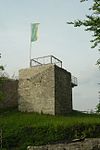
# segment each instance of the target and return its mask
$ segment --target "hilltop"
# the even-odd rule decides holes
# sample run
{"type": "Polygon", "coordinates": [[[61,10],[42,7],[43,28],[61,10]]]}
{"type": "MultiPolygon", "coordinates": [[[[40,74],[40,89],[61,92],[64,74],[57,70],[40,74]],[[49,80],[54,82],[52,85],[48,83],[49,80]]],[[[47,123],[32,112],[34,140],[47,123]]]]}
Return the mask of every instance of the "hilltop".
{"type": "Polygon", "coordinates": [[[33,113],[26,113],[18,112],[17,109],[12,109],[8,110],[2,111],[0,113],[0,128],[2,129],[3,135],[2,134],[3,138],[2,137],[3,142],[2,143],[4,148],[12,150],[25,150],[28,145],[42,145],[50,143],[65,142],[63,141],[71,142],[72,139],[79,138],[83,136],[90,138],[100,137],[100,116],[95,114],[90,114],[92,115],[86,114],[85,114],[75,111],[74,110],[72,114],[68,114],[67,116],[55,116],[33,113]]]}

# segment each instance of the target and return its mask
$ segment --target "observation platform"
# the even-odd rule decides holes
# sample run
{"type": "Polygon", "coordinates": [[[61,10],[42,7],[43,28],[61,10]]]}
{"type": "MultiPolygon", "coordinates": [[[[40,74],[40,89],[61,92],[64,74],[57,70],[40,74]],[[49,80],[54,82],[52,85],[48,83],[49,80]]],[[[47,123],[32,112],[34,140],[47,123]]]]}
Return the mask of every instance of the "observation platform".
{"type": "MultiPolygon", "coordinates": [[[[61,68],[62,68],[62,61],[54,56],[52,55],[48,55],[46,56],[34,58],[30,60],[30,67],[40,66],[50,64],[54,64],[61,68]]],[[[71,82],[72,88],[75,86],[79,85],[78,84],[77,78],[71,75],[71,82]]]]}

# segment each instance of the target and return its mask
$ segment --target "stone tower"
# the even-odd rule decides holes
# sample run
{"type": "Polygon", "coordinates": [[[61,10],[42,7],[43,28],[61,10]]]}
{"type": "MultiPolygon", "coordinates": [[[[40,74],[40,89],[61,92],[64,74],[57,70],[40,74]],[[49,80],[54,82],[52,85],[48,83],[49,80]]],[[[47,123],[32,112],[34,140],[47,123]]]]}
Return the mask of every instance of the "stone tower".
{"type": "MultiPolygon", "coordinates": [[[[18,88],[19,94],[19,98],[18,105],[19,111],[25,112],[35,112],[47,114],[58,115],[64,115],[72,111],[72,87],[76,86],[76,84],[74,83],[72,83],[71,73],[65,70],[61,67],[57,66],[57,64],[53,63],[49,63],[47,64],[37,65],[33,67],[25,69],[21,69],[19,72],[19,90],[18,88]]],[[[51,57],[49,56],[52,61],[51,57]]]]}

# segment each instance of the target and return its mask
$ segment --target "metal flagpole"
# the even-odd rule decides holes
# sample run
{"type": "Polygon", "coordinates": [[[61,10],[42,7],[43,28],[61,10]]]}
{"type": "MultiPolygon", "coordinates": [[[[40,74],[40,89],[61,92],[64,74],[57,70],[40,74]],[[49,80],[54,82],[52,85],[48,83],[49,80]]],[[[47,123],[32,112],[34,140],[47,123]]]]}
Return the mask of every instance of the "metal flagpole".
{"type": "Polygon", "coordinates": [[[31,66],[31,52],[32,44],[31,40],[32,32],[32,25],[31,23],[31,28],[30,41],[30,51],[29,49],[30,53],[29,51],[29,56],[30,68],[31,66]]]}
{"type": "Polygon", "coordinates": [[[32,66],[31,63],[31,49],[32,45],[30,40],[30,56],[29,57],[30,61],[29,59],[30,63],[30,68],[32,66]]]}

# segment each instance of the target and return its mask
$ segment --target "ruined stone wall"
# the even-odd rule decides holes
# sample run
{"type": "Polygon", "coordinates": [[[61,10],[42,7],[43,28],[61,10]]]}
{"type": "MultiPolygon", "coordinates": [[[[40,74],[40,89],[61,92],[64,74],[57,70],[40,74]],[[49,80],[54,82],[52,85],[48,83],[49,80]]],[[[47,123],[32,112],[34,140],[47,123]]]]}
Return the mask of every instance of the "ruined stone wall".
{"type": "Polygon", "coordinates": [[[57,114],[61,114],[63,115],[68,113],[72,111],[72,93],[71,78],[71,73],[70,73],[63,69],[56,66],[55,67],[55,104],[56,102],[55,107],[55,113],[57,114]]]}
{"type": "Polygon", "coordinates": [[[19,75],[19,97],[19,103],[18,101],[19,106],[19,110],[22,111],[32,112],[36,112],[48,114],[55,114],[54,109],[54,99],[55,95],[54,91],[55,87],[54,82],[54,66],[52,65],[43,65],[45,66],[40,66],[27,69],[20,70],[19,75]]]}
{"type": "Polygon", "coordinates": [[[0,85],[0,92],[1,90],[3,94],[3,98],[1,99],[0,100],[0,109],[4,109],[13,107],[17,107],[18,105],[18,80],[15,80],[7,79],[3,81],[0,85]]]}

